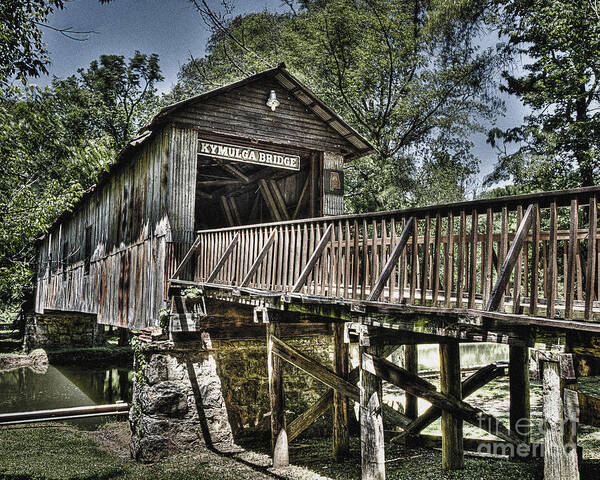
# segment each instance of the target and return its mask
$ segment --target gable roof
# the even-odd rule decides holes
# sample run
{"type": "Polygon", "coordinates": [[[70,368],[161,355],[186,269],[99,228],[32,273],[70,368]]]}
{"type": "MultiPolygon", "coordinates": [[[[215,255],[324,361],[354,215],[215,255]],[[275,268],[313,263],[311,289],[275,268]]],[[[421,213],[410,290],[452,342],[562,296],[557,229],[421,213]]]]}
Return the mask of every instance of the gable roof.
{"type": "Polygon", "coordinates": [[[209,91],[165,107],[146,125],[142,128],[140,132],[152,130],[158,125],[168,121],[170,116],[182,110],[195,104],[202,103],[214,97],[257,81],[267,78],[274,78],[279,84],[296,98],[302,105],[335,131],[353,150],[346,158],[357,158],[376,151],[373,145],[354,129],[350,126],[337,114],[321,100],[308,88],[286,70],[284,63],[276,67],[263,71],[243,79],[209,91]]]}

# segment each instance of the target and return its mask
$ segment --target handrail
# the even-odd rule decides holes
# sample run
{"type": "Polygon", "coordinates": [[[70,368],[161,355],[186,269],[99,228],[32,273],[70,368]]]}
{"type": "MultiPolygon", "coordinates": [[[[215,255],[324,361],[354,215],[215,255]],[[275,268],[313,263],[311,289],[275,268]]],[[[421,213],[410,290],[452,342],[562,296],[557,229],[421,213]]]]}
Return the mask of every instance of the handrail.
{"type": "Polygon", "coordinates": [[[292,292],[351,300],[373,300],[394,303],[505,312],[571,320],[595,321],[600,314],[600,284],[599,277],[600,251],[597,215],[599,186],[563,191],[547,192],[386,212],[316,218],[200,231],[194,243],[197,252],[192,280],[239,287],[244,286],[272,292],[292,292]]]}
{"type": "Polygon", "coordinates": [[[582,187],[575,189],[549,191],[466,201],[402,209],[330,216],[309,218],[293,220],[243,225],[238,226],[197,230],[196,234],[221,232],[262,227],[275,227],[281,225],[287,225],[300,224],[310,222],[363,219],[376,219],[384,217],[415,216],[422,219],[427,213],[431,214],[436,212],[445,213],[451,212],[456,214],[463,210],[470,214],[474,210],[482,211],[482,209],[492,208],[494,212],[500,211],[503,206],[527,205],[531,203],[538,203],[540,208],[547,208],[554,198],[557,202],[557,206],[568,206],[572,198],[577,198],[580,206],[586,206],[590,193],[600,193],[600,185],[596,186],[582,187]]]}

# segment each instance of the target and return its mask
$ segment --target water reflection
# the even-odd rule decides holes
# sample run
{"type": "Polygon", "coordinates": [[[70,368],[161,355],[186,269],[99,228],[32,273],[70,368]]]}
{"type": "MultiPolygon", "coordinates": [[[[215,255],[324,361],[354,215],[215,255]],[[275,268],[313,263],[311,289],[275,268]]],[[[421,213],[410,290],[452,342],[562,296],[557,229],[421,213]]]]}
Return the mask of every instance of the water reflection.
{"type": "MultiPolygon", "coordinates": [[[[131,398],[132,372],[125,368],[95,369],[78,366],[54,366],[50,365],[45,373],[36,372],[26,367],[0,373],[0,413],[4,413],[84,406],[112,403],[119,401],[129,402],[131,398]]],[[[105,420],[93,419],[83,419],[72,421],[83,427],[92,427],[105,420]]]]}
{"type": "MultiPolygon", "coordinates": [[[[488,343],[464,343],[460,345],[461,363],[461,367],[466,367],[484,365],[501,361],[508,361],[509,350],[507,345],[488,343]]],[[[433,345],[418,345],[419,370],[435,370],[439,369],[439,348],[437,344],[433,345]]],[[[398,349],[392,356],[391,360],[398,365],[404,365],[404,354],[403,349],[398,349]]]]}

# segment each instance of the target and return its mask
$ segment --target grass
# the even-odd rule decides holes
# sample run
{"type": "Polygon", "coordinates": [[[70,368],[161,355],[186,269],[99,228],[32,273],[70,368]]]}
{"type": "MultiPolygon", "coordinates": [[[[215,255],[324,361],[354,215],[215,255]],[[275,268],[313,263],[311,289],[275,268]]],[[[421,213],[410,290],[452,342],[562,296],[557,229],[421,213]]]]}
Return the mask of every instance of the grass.
{"type": "Polygon", "coordinates": [[[0,478],[14,480],[37,479],[58,480],[99,480],[112,478],[125,472],[122,462],[109,452],[98,447],[97,443],[84,433],[70,427],[49,427],[41,429],[29,427],[21,427],[0,430],[0,478]]]}
{"type": "MultiPolygon", "coordinates": [[[[267,443],[251,444],[223,454],[200,448],[191,453],[179,454],[152,465],[138,464],[128,459],[128,425],[125,421],[105,424],[99,432],[82,432],[71,426],[52,424],[41,426],[0,429],[0,478],[8,480],[72,480],[105,479],[128,480],[239,480],[248,478],[257,479],[298,479],[302,480],[333,479],[347,480],[360,478],[360,447],[358,438],[352,438],[350,459],[335,463],[330,456],[330,441],[325,439],[300,440],[290,445],[290,455],[293,466],[275,471],[271,469],[267,443]]],[[[399,446],[390,446],[386,451],[388,479],[442,479],[478,480],[493,477],[508,480],[537,480],[540,468],[537,464],[466,458],[466,469],[459,472],[442,472],[440,466],[440,452],[421,449],[405,449],[399,446]]]]}

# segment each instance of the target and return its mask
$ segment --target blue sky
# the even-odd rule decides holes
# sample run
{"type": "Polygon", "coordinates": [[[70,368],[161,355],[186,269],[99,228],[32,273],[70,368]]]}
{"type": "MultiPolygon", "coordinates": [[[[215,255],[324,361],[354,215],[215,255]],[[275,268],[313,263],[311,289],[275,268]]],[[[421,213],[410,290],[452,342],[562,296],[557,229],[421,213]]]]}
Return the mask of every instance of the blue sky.
{"type": "MultiPolygon", "coordinates": [[[[158,86],[160,91],[168,91],[175,83],[180,66],[189,59],[190,53],[195,57],[201,57],[204,52],[204,47],[209,37],[209,31],[189,0],[114,0],[106,5],[101,5],[98,0],[74,0],[66,3],[65,8],[52,15],[48,22],[54,27],[63,28],[69,27],[78,31],[92,30],[96,32],[83,42],[74,41],[48,29],[43,34],[53,63],[49,67],[50,76],[34,79],[32,83],[44,85],[50,82],[52,76],[65,77],[75,73],[77,69],[87,67],[91,61],[103,54],[117,54],[129,57],[137,50],[143,53],[158,53],[165,81],[158,86]]],[[[526,111],[520,102],[514,97],[504,96],[507,106],[506,116],[498,120],[497,125],[502,128],[520,124],[526,111]]],[[[283,9],[282,0],[234,0],[236,14],[254,11],[283,9]]],[[[482,160],[481,177],[490,172],[495,160],[495,153],[485,141],[485,135],[475,135],[473,139],[476,145],[475,154],[482,160]]],[[[494,37],[484,39],[484,43],[488,44],[495,41],[494,37]]],[[[214,0],[209,3],[217,6],[220,2],[214,0]]]]}

